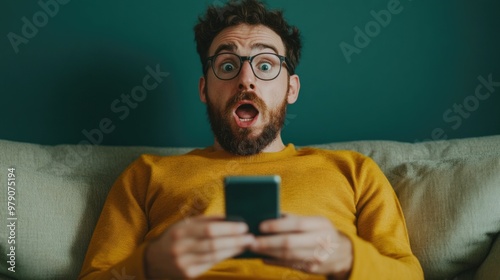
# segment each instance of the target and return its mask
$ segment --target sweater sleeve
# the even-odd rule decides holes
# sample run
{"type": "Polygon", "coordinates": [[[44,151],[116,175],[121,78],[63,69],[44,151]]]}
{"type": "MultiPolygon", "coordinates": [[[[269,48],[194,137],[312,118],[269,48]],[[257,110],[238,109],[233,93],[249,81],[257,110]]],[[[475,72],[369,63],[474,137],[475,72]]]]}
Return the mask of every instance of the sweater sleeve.
{"type": "Polygon", "coordinates": [[[354,280],[361,279],[423,279],[423,272],[417,259],[412,253],[403,213],[396,195],[388,180],[374,161],[366,157],[355,177],[356,194],[357,228],[357,236],[347,236],[351,239],[353,247],[353,264],[350,279],[354,280]]]}
{"type": "Polygon", "coordinates": [[[88,250],[78,279],[145,279],[144,262],[143,264],[145,248],[144,238],[148,230],[148,225],[145,207],[145,199],[151,172],[144,160],[143,156],[130,165],[115,182],[108,195],[88,248],[88,250]]]}

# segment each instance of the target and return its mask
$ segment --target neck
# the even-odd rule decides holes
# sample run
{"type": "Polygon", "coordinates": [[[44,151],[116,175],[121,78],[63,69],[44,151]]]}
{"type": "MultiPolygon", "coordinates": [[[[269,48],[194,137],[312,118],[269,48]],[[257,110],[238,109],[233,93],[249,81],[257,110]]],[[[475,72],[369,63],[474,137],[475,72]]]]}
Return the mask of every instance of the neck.
{"type": "MultiPolygon", "coordinates": [[[[278,152],[282,151],[285,147],[280,134],[278,134],[278,136],[267,146],[260,152],[263,153],[269,153],[278,152]]],[[[218,143],[217,139],[214,140],[214,144],[213,146],[216,151],[219,151],[224,150],[220,144],[218,143]]]]}

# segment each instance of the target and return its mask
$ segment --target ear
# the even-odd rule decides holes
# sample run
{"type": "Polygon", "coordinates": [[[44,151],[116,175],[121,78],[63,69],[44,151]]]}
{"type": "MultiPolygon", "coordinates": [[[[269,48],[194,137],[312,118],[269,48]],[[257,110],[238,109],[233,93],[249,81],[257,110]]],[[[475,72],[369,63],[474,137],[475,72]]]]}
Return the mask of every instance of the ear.
{"type": "Polygon", "coordinates": [[[207,103],[206,92],[206,81],[204,76],[201,76],[199,80],[199,94],[201,102],[206,103],[207,103]]]}
{"type": "Polygon", "coordinates": [[[289,81],[289,90],[287,94],[287,100],[288,104],[294,104],[298,98],[299,93],[300,89],[300,80],[298,75],[291,75],[289,81]]]}

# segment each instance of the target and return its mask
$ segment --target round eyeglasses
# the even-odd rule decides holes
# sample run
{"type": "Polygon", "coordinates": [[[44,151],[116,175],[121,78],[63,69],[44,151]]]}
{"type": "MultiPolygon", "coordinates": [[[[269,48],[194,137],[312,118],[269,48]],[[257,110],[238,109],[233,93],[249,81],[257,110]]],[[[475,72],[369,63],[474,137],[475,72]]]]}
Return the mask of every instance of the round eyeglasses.
{"type": "Polygon", "coordinates": [[[285,65],[290,73],[293,74],[289,67],[290,63],[286,57],[273,53],[262,53],[252,56],[242,56],[232,53],[220,53],[218,54],[207,58],[207,61],[211,63],[211,67],[216,77],[222,80],[230,80],[236,77],[240,72],[244,61],[248,60],[251,66],[252,71],[257,78],[267,81],[275,79],[280,74],[283,62],[285,62],[285,65]]]}

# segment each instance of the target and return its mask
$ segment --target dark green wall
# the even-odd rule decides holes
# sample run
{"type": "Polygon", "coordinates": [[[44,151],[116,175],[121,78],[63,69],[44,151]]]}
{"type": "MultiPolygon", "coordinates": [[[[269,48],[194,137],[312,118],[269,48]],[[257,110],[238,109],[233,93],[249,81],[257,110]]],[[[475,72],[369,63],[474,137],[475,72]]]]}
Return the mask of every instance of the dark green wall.
{"type": "MultiPolygon", "coordinates": [[[[303,145],[337,141],[376,139],[415,141],[432,138],[454,138],[500,134],[500,86],[480,87],[479,77],[500,82],[500,0],[425,1],[421,0],[323,1],[275,0],[268,2],[272,7],[284,7],[288,19],[302,30],[304,43],[303,60],[297,71],[301,78],[302,88],[298,103],[290,107],[284,134],[285,141],[303,145]],[[379,14],[386,22],[375,24],[374,14],[379,14]],[[353,53],[346,59],[340,46],[353,53]],[[373,36],[363,38],[357,28],[373,36]],[[392,11],[390,23],[385,12],[380,10],[392,11]]],[[[50,7],[52,15],[48,15],[39,3],[58,3],[54,0],[30,1],[3,0],[0,10],[0,95],[0,138],[45,144],[78,143],[88,138],[81,131],[104,131],[102,139],[94,139],[104,145],[202,146],[212,144],[212,137],[206,119],[205,108],[198,98],[197,86],[201,71],[193,39],[192,27],[207,4],[222,4],[220,0],[156,1],[70,1],[50,7]],[[158,66],[164,77],[159,85],[145,94],[137,95],[139,102],[121,100],[121,94],[128,94],[143,82],[148,66],[154,69],[158,66]],[[30,24],[38,25],[37,30],[30,29],[30,24]]]]}

